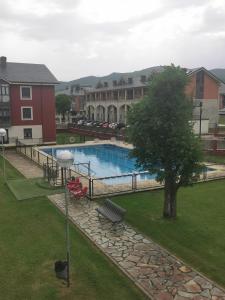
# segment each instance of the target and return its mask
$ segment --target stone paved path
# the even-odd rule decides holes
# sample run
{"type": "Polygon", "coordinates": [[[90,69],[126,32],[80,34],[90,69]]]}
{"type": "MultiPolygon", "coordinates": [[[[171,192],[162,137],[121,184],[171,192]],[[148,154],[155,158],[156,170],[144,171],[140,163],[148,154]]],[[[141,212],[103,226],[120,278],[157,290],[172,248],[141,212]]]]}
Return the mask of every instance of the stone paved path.
{"type": "MultiPolygon", "coordinates": [[[[205,300],[209,299],[216,300],[225,300],[225,291],[209,280],[186,265],[148,238],[137,232],[130,226],[126,224],[125,229],[115,232],[111,230],[111,223],[104,219],[100,221],[95,210],[98,205],[95,201],[89,206],[83,202],[69,204],[69,215],[73,223],[77,225],[88,238],[92,241],[115,263],[152,299],[163,300],[188,300],[192,299],[197,300],[205,300]]],[[[65,209],[64,204],[64,198],[62,194],[49,196],[49,199],[64,213],[65,209]]]]}
{"type": "Polygon", "coordinates": [[[41,168],[39,167],[33,162],[27,158],[19,154],[17,154],[15,150],[6,150],[5,152],[5,156],[8,161],[21,173],[27,178],[34,178],[43,177],[43,172],[41,168]]]}

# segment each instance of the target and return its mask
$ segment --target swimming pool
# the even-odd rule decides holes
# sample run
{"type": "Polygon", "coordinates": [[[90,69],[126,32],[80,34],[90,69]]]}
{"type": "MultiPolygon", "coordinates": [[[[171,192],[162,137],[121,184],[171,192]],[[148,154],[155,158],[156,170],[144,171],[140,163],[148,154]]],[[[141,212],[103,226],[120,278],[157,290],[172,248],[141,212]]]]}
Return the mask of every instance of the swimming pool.
{"type": "MultiPolygon", "coordinates": [[[[48,148],[41,149],[46,153],[55,157],[56,157],[58,152],[64,150],[69,150],[74,156],[74,163],[86,163],[90,161],[91,175],[95,177],[101,177],[118,176],[135,172],[140,172],[141,170],[136,167],[136,159],[129,157],[130,150],[125,148],[114,145],[108,144],[103,144],[101,145],[93,145],[74,147],[63,147],[57,148],[58,147],[48,148]]],[[[143,174],[137,179],[142,180],[150,179],[156,177],[153,175],[147,174],[143,174]]],[[[123,183],[125,179],[123,177],[123,183]]],[[[120,183],[122,178],[120,178],[120,183]]]]}

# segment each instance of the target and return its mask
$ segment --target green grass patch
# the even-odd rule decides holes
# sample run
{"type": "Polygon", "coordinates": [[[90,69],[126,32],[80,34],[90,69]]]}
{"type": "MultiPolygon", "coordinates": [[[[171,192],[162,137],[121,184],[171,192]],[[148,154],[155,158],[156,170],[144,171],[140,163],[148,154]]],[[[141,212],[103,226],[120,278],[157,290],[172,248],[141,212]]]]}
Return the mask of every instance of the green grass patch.
{"type": "Polygon", "coordinates": [[[82,143],[86,141],[92,140],[95,138],[88,136],[83,136],[76,134],[66,132],[68,133],[57,133],[56,140],[57,144],[67,144],[82,143]]]}
{"type": "MultiPolygon", "coordinates": [[[[67,288],[65,284],[54,276],[54,261],[61,259],[65,259],[66,255],[65,234],[65,220],[63,216],[53,204],[44,197],[38,197],[33,201],[16,201],[13,195],[3,181],[3,176],[0,163],[0,234],[1,238],[0,251],[1,256],[0,265],[1,298],[5,300],[20,299],[27,299],[38,300],[42,299],[61,300],[106,300],[115,300],[119,299],[132,300],[147,299],[134,285],[130,280],[126,277],[79,232],[73,224],[70,225],[71,241],[71,287],[67,288]]],[[[7,163],[7,174],[8,178],[23,179],[23,176],[7,163]]]]}
{"type": "Polygon", "coordinates": [[[43,183],[43,179],[39,178],[31,179],[25,179],[21,178],[23,179],[12,179],[7,181],[8,186],[11,191],[14,195],[17,200],[24,200],[32,198],[32,199],[37,197],[50,195],[52,194],[61,193],[64,191],[63,188],[55,188],[44,182],[43,183]]]}
{"type": "Polygon", "coordinates": [[[210,154],[205,154],[204,157],[204,161],[206,162],[220,164],[225,164],[225,155],[219,155],[221,156],[210,154]]]}
{"type": "Polygon", "coordinates": [[[127,209],[126,221],[173,253],[198,270],[225,287],[225,241],[224,237],[225,219],[225,180],[207,183],[197,184],[192,187],[182,188],[179,190],[177,202],[178,213],[178,217],[175,221],[167,220],[162,218],[163,202],[163,191],[158,191],[146,192],[114,197],[112,200],[127,209]]]}
{"type": "Polygon", "coordinates": [[[219,124],[221,124],[225,125],[225,115],[220,115],[219,118],[219,124]]]}

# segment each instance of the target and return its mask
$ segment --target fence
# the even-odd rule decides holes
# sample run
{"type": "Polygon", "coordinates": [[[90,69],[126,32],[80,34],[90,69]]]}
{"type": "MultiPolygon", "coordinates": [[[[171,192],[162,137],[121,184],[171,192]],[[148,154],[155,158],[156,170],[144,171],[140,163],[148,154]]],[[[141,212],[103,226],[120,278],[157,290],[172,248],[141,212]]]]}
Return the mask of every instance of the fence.
{"type": "Polygon", "coordinates": [[[215,154],[219,154],[220,153],[225,154],[225,138],[215,138],[213,139],[202,139],[201,141],[203,150],[209,152],[211,152],[215,154]]]}
{"type": "Polygon", "coordinates": [[[83,135],[90,136],[97,138],[104,139],[109,139],[113,137],[114,137],[118,140],[125,140],[125,132],[124,129],[122,133],[122,131],[115,130],[108,128],[99,128],[95,127],[93,128],[85,126],[79,125],[74,126],[74,125],[69,124],[68,127],[68,131],[83,135]]]}
{"type": "Polygon", "coordinates": [[[69,171],[67,175],[65,169],[58,166],[56,158],[50,155],[40,152],[40,150],[34,147],[26,145],[20,141],[17,141],[16,148],[17,153],[24,155],[30,159],[38,165],[43,169],[43,178],[47,181],[52,185],[57,186],[65,186],[67,178],[75,177],[79,177],[81,182],[83,186],[88,186],[88,195],[91,195],[90,186],[91,188],[90,180],[89,176],[84,174],[80,172],[80,165],[86,168],[88,174],[90,174],[90,162],[86,163],[79,164],[75,164],[69,171]]]}
{"type": "MultiPolygon", "coordinates": [[[[37,148],[26,145],[20,142],[17,142],[17,152],[26,156],[43,168],[43,175],[46,181],[55,186],[56,185],[64,186],[66,183],[66,178],[77,177],[79,177],[82,185],[88,187],[88,196],[90,199],[108,195],[114,195],[149,190],[159,188],[163,188],[163,184],[156,182],[153,175],[149,174],[149,172],[138,172],[116,176],[100,177],[98,178],[92,177],[93,173],[90,166],[90,162],[74,164],[68,172],[67,177],[65,169],[59,167],[55,158],[47,154],[40,152],[37,148]]],[[[200,181],[207,181],[225,177],[225,167],[223,172],[216,170],[212,164],[201,175],[200,181]]]]}

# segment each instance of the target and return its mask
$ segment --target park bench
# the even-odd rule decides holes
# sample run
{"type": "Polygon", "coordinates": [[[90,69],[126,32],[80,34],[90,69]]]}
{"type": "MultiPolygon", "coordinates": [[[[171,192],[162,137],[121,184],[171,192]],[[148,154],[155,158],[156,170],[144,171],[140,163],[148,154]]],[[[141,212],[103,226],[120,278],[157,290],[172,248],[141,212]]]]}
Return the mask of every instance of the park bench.
{"type": "Polygon", "coordinates": [[[109,199],[106,199],[103,204],[103,205],[95,209],[98,213],[98,216],[101,215],[108,219],[109,220],[113,223],[113,228],[117,227],[115,226],[117,225],[123,221],[126,211],[126,210],[121,207],[113,202],[109,199]]]}

